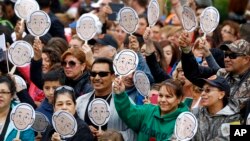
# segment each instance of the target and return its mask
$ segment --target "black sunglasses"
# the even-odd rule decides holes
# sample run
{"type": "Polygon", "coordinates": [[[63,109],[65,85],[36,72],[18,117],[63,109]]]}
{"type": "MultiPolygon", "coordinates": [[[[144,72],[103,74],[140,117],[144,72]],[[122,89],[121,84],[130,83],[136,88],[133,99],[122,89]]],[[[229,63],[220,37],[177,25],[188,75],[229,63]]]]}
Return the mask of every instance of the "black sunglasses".
{"type": "Polygon", "coordinates": [[[95,72],[91,71],[90,73],[91,77],[96,77],[98,74],[100,77],[104,77],[109,76],[107,75],[111,72],[105,72],[103,71],[99,72],[95,72]]]}
{"type": "Polygon", "coordinates": [[[232,53],[226,53],[224,54],[224,58],[230,57],[228,58],[232,59],[235,59],[240,56],[246,56],[244,54],[232,53]]]}
{"type": "Polygon", "coordinates": [[[69,86],[64,85],[62,86],[61,86],[55,89],[55,92],[59,91],[63,89],[65,89],[74,93],[74,89],[73,88],[69,86]]]}
{"type": "Polygon", "coordinates": [[[73,61],[67,61],[69,62],[63,61],[62,60],[61,65],[64,67],[66,67],[68,63],[69,67],[71,67],[72,68],[76,66],[77,63],[73,61]]]}

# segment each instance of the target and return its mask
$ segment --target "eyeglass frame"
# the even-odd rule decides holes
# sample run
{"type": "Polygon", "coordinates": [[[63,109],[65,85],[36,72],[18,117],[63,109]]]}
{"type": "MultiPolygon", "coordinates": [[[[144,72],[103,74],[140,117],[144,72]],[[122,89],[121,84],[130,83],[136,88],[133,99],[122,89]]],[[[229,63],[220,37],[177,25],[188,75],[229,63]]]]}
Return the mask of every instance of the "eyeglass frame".
{"type": "Polygon", "coordinates": [[[224,53],[224,58],[230,57],[228,58],[231,59],[236,59],[238,57],[243,56],[247,56],[245,54],[239,53],[224,53]],[[233,55],[235,56],[232,56],[233,55]]]}
{"type": "Polygon", "coordinates": [[[222,91],[220,89],[206,88],[199,88],[199,91],[202,92],[209,93],[213,91],[222,91]]]}
{"type": "Polygon", "coordinates": [[[67,65],[71,68],[73,68],[77,65],[75,64],[82,64],[80,62],[76,62],[72,60],[68,61],[62,61],[61,64],[62,67],[66,67],[67,65]]]}
{"type": "Polygon", "coordinates": [[[108,71],[100,71],[98,72],[90,71],[90,76],[92,77],[96,77],[98,75],[100,77],[105,77],[109,75],[110,74],[112,73],[108,71]],[[104,76],[104,74],[105,74],[105,75],[104,76]]]}

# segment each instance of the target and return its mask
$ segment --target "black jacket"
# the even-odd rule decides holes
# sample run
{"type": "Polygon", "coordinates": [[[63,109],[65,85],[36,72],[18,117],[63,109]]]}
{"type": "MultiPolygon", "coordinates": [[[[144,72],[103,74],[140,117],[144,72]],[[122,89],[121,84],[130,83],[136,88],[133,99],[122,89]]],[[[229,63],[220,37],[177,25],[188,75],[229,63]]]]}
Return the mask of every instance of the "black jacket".
{"type": "MultiPolygon", "coordinates": [[[[78,117],[77,113],[75,116],[75,117],[77,124],[78,128],[77,126],[77,131],[73,137],[67,138],[63,140],[67,141],[93,141],[94,139],[94,138],[91,131],[90,130],[90,129],[86,123],[78,117]]],[[[42,140],[40,141],[51,141],[51,139],[52,135],[56,132],[54,128],[52,127],[54,126],[49,125],[44,133],[42,137],[42,140]]]]}

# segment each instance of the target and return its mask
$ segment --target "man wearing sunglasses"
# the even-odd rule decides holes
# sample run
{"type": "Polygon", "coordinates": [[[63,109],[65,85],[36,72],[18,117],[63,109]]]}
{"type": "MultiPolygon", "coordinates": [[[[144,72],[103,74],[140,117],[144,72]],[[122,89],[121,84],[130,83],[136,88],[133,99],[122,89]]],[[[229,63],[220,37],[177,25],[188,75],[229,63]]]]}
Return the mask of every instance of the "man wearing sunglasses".
{"type": "Polygon", "coordinates": [[[96,138],[101,136],[107,129],[111,129],[111,128],[119,131],[120,135],[123,137],[124,141],[133,141],[134,139],[134,133],[131,129],[127,128],[126,123],[122,122],[118,115],[114,105],[114,102],[112,90],[112,85],[113,81],[115,78],[115,76],[113,68],[113,61],[107,58],[98,58],[93,62],[90,73],[90,77],[91,83],[94,89],[95,90],[91,92],[81,96],[77,98],[77,106],[76,106],[79,117],[86,122],[89,126],[93,134],[96,138]],[[110,106],[110,117],[109,121],[105,125],[101,127],[102,131],[102,133],[98,132],[98,126],[97,126],[93,123],[91,121],[88,114],[88,109],[90,102],[97,98],[101,98],[107,101],[107,102],[110,106]]]}
{"type": "MultiPolygon", "coordinates": [[[[250,44],[246,40],[240,39],[230,44],[225,44],[219,47],[225,52],[224,58],[225,68],[218,69],[217,74],[218,76],[222,76],[226,79],[230,86],[231,90],[229,98],[229,106],[237,112],[238,112],[244,108],[247,100],[249,99],[250,93],[249,91],[250,87],[250,44]]],[[[181,46],[182,52],[182,57],[181,59],[185,76],[193,83],[201,88],[201,85],[198,78],[207,78],[214,74],[213,68],[199,66],[195,61],[193,55],[191,51],[191,47],[189,47],[190,43],[188,40],[184,40],[183,35],[179,41],[181,46]]],[[[215,62],[212,62],[212,65],[214,65],[215,62]]]]}

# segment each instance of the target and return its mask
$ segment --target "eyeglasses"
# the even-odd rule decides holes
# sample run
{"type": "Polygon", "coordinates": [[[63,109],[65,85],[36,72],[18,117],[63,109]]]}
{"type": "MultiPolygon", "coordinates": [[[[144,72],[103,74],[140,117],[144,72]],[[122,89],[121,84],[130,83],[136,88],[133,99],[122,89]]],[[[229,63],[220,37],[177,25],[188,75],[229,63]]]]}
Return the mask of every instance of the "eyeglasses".
{"type": "Polygon", "coordinates": [[[64,85],[62,86],[61,86],[55,89],[55,92],[59,91],[63,89],[65,89],[74,93],[74,89],[73,88],[69,86],[64,85]]]}
{"type": "Polygon", "coordinates": [[[101,72],[95,72],[91,71],[90,73],[91,77],[96,77],[98,74],[100,77],[104,77],[109,76],[107,75],[111,72],[99,71],[101,72]]]}
{"type": "Polygon", "coordinates": [[[224,54],[224,58],[230,57],[228,58],[232,59],[235,59],[240,56],[246,56],[244,54],[232,53],[226,53],[224,54]]]}
{"type": "Polygon", "coordinates": [[[205,88],[201,88],[199,89],[201,92],[210,93],[212,91],[221,91],[217,89],[205,88]]]}
{"type": "Polygon", "coordinates": [[[77,63],[73,61],[67,61],[69,62],[63,61],[62,60],[61,65],[64,67],[66,67],[68,63],[68,66],[72,68],[76,66],[77,63]]]}
{"type": "Polygon", "coordinates": [[[3,95],[7,94],[10,94],[12,92],[7,92],[1,91],[0,94],[5,94],[3,95]]]}

